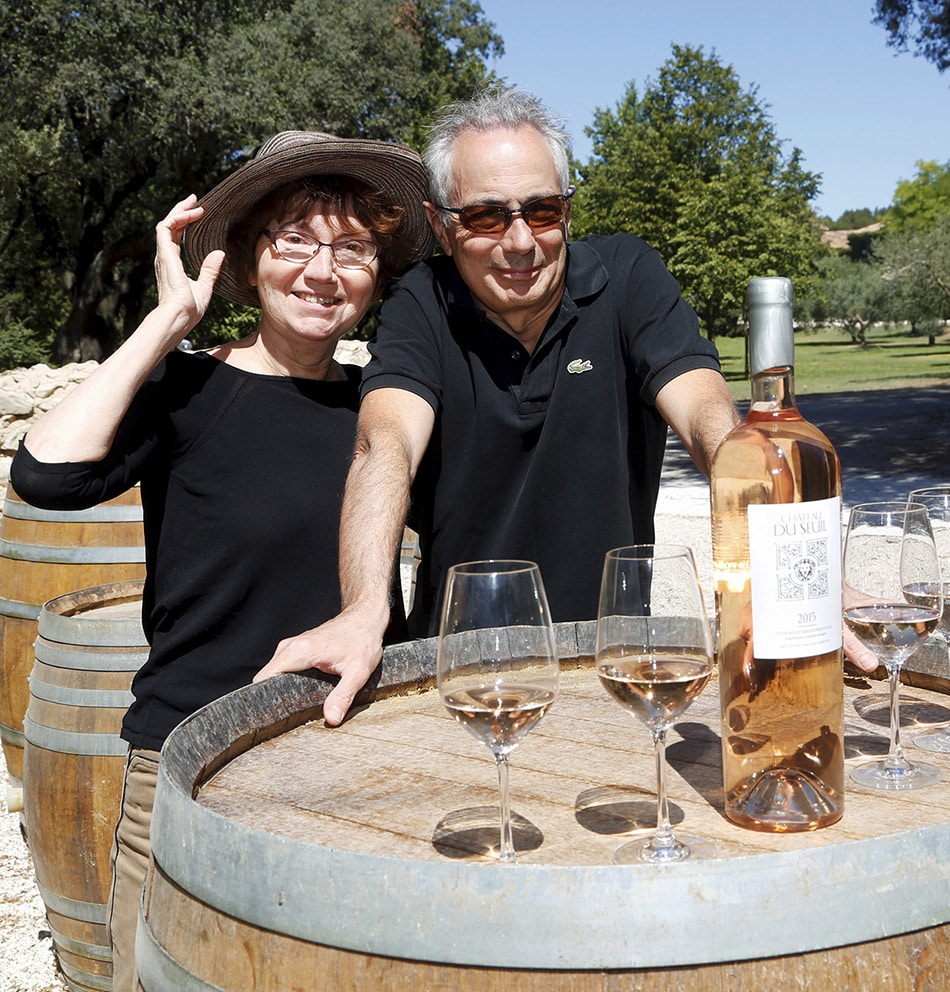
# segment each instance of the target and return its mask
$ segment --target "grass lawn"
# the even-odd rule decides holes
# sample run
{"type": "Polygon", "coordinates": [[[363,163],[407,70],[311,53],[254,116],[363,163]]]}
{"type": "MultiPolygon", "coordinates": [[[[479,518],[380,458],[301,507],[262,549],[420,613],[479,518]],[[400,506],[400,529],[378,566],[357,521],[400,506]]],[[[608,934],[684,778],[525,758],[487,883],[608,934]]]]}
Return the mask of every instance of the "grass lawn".
{"type": "MultiPolygon", "coordinates": [[[[847,332],[836,328],[797,331],[795,335],[796,360],[795,373],[795,395],[922,386],[950,385],[950,328],[945,331],[931,347],[926,336],[912,337],[902,328],[876,327],[868,331],[866,347],[853,344],[847,332]]],[[[718,338],[715,342],[720,352],[724,373],[733,396],[740,400],[749,398],[749,387],[745,371],[745,338],[718,338]]]]}

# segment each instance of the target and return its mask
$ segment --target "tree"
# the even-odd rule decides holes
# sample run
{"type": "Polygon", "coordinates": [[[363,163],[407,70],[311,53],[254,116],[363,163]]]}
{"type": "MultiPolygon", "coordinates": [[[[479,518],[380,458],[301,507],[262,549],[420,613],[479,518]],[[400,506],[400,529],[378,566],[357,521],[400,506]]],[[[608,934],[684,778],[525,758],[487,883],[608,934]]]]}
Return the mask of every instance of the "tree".
{"type": "Polygon", "coordinates": [[[423,123],[442,100],[468,94],[486,75],[484,59],[503,50],[501,40],[471,0],[176,0],[160,4],[136,4],[121,0],[15,0],[4,4],[0,32],[0,93],[5,108],[0,140],[0,300],[33,301],[17,317],[43,335],[57,318],[56,357],[63,361],[107,355],[140,320],[150,284],[154,224],[181,195],[207,190],[242,161],[270,134],[292,128],[323,130],[346,136],[418,141],[423,123]]]}
{"type": "Polygon", "coordinates": [[[915,47],[914,54],[922,56],[935,65],[940,73],[950,67],[950,0],[876,0],[874,23],[883,26],[888,34],[888,44],[900,51],[908,51],[912,43],[915,47]]]}
{"type": "Polygon", "coordinates": [[[870,226],[879,220],[884,211],[880,209],[871,209],[866,207],[857,209],[850,209],[843,212],[836,221],[829,222],[828,229],[833,230],[854,231],[870,226]]]}
{"type": "Polygon", "coordinates": [[[884,280],[893,294],[896,316],[900,319],[909,320],[914,331],[926,326],[931,345],[935,340],[937,330],[950,314],[950,212],[927,230],[910,229],[888,233],[882,240],[877,250],[884,280]]]}
{"type": "Polygon", "coordinates": [[[867,347],[866,331],[870,325],[891,315],[889,303],[889,288],[884,279],[882,267],[878,263],[866,261],[856,262],[845,256],[837,255],[820,260],[819,267],[823,277],[819,289],[809,300],[810,317],[819,322],[841,324],[849,334],[853,342],[867,347]]]}
{"type": "Polygon", "coordinates": [[[940,166],[934,161],[917,161],[916,166],[918,171],[914,179],[901,181],[896,188],[893,202],[886,214],[885,220],[888,231],[923,231],[933,227],[943,218],[950,214],[950,162],[940,166]]]}
{"type": "Polygon", "coordinates": [[[648,82],[641,99],[632,83],[614,111],[598,110],[588,134],[593,138],[593,158],[577,167],[581,180],[574,213],[574,233],[632,231],[651,243],[664,258],[709,336],[739,333],[747,282],[753,276],[784,275],[793,279],[800,295],[815,275],[814,260],[822,251],[820,232],[807,202],[817,195],[820,177],[804,169],[798,148],[786,156],[768,114],[758,102],[755,88],[744,91],[733,69],[700,48],[673,46],[673,57],[662,66],[655,83],[648,82]]]}

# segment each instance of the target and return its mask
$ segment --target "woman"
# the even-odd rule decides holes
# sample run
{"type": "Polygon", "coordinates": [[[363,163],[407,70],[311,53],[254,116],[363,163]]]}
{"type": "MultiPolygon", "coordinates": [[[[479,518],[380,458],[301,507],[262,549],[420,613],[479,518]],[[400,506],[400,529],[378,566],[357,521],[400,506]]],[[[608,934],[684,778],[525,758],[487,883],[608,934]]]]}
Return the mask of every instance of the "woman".
{"type": "Polygon", "coordinates": [[[286,131],[267,142],[252,159],[203,198],[182,200],[157,227],[158,304],[124,345],[28,432],[11,468],[11,482],[24,499],[49,508],[82,508],[108,499],[140,481],[148,562],[142,614],[151,653],[133,683],[134,700],[121,731],[131,747],[114,853],[110,911],[115,992],[134,989],[134,936],[140,892],[148,864],[148,839],[158,755],[166,735],[186,716],[212,700],[250,681],[280,641],[339,613],[337,546],[340,505],[355,434],[360,369],[334,362],[336,342],[359,322],[390,279],[432,247],[422,207],[426,194],[425,174],[417,154],[396,144],[286,131]],[[175,350],[207,310],[212,291],[262,311],[257,329],[250,337],[196,354],[175,350]],[[198,277],[189,280],[181,261],[182,241],[198,277]]]}

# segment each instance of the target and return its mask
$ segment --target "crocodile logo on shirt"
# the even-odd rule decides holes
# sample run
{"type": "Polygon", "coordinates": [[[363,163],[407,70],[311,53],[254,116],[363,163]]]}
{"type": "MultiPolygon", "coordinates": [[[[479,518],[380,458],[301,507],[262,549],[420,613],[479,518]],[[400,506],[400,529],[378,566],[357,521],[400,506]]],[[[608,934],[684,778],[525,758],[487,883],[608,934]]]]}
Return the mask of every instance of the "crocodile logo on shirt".
{"type": "Polygon", "coordinates": [[[591,361],[586,359],[573,359],[567,366],[568,373],[573,374],[578,374],[592,370],[593,367],[591,361]]]}

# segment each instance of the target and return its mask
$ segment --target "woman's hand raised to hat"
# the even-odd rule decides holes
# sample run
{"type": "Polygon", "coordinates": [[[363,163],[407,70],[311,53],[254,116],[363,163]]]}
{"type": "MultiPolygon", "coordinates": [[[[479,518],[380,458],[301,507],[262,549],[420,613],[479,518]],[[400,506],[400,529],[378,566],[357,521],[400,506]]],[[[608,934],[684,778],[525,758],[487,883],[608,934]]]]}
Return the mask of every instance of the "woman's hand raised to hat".
{"type": "MultiPolygon", "coordinates": [[[[213,251],[203,260],[197,279],[191,279],[185,271],[181,251],[182,238],[187,227],[204,216],[204,208],[196,206],[197,198],[192,194],[175,205],[162,221],[156,225],[156,250],[155,269],[158,286],[159,309],[180,314],[184,319],[184,326],[179,341],[201,320],[209,305],[213,289],[226,255],[221,249],[213,251]]],[[[176,328],[181,326],[179,321],[175,321],[176,328]]]]}
{"type": "Polygon", "coordinates": [[[180,247],[183,231],[204,213],[196,204],[196,198],[191,196],[177,204],[157,226],[156,270],[159,283],[159,305],[147,315],[134,333],[63,400],[32,425],[26,437],[27,448],[38,460],[51,463],[99,461],[109,453],[119,425],[137,391],[166,354],[178,345],[205,313],[225,254],[218,250],[208,255],[196,280],[188,278],[182,263],[180,247]]]}

